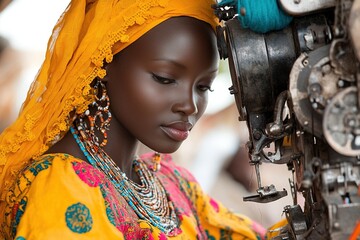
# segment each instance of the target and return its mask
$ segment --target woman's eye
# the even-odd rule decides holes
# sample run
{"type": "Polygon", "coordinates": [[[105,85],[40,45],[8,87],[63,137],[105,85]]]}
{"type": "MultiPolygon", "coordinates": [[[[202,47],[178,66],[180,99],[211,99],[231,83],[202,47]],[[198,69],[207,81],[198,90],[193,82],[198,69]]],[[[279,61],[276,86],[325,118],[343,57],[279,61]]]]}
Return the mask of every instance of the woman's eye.
{"type": "Polygon", "coordinates": [[[204,92],[208,91],[213,92],[214,90],[210,87],[212,86],[204,85],[199,85],[198,88],[199,90],[204,92]]]}
{"type": "Polygon", "coordinates": [[[175,82],[175,80],[173,79],[168,78],[157,75],[153,73],[152,76],[154,80],[162,84],[170,84],[175,82]]]}

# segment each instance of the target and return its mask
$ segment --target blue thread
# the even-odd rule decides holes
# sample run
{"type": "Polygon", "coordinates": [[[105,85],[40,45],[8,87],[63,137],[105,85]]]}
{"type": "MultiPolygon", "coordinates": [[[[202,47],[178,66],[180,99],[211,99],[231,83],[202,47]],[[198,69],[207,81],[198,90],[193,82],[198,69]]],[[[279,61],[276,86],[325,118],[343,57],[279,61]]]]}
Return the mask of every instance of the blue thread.
{"type": "Polygon", "coordinates": [[[275,30],[279,30],[284,28],[292,21],[292,17],[286,14],[278,5],[277,0],[223,0],[217,5],[222,6],[234,6],[238,14],[238,18],[243,28],[248,28],[256,32],[264,33],[275,30]],[[241,13],[242,7],[245,12],[244,17],[241,13]]]}
{"type": "Polygon", "coordinates": [[[89,232],[92,228],[93,221],[91,215],[90,211],[84,204],[80,203],[76,203],[67,208],[65,215],[66,224],[70,230],[76,233],[85,233],[89,232]]]}

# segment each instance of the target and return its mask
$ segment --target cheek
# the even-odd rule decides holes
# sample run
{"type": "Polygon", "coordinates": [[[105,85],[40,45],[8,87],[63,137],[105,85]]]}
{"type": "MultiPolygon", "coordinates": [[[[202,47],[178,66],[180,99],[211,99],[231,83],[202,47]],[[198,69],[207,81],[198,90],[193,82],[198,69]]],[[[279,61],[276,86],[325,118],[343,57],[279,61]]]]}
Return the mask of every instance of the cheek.
{"type": "Polygon", "coordinates": [[[199,96],[197,100],[197,105],[198,113],[196,115],[196,121],[200,118],[201,118],[205,111],[207,107],[208,103],[208,93],[205,93],[204,96],[199,96]]]}
{"type": "MultiPolygon", "coordinates": [[[[148,75],[144,74],[136,77],[129,78],[121,81],[129,81],[127,82],[121,82],[120,84],[112,85],[110,83],[109,89],[111,96],[111,108],[117,112],[114,114],[127,114],[126,118],[130,120],[126,120],[130,122],[132,117],[133,119],[140,118],[144,119],[156,118],[161,112],[170,108],[170,97],[169,92],[163,89],[164,87],[160,85],[153,80],[148,75]]],[[[120,119],[124,119],[122,116],[120,119]]]]}

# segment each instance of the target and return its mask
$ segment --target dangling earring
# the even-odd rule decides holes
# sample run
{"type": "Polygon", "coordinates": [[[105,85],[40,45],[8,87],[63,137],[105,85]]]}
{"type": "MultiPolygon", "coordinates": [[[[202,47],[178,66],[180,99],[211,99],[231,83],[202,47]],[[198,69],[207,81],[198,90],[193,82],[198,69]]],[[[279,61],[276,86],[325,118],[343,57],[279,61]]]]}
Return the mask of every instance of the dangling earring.
{"type": "Polygon", "coordinates": [[[161,167],[160,161],[161,163],[161,157],[160,153],[156,152],[155,152],[153,157],[152,160],[152,170],[155,172],[159,171],[161,167]]]}
{"type": "Polygon", "coordinates": [[[101,80],[97,80],[93,88],[94,90],[95,100],[90,106],[94,107],[96,110],[95,114],[91,115],[90,109],[86,110],[84,114],[79,117],[80,123],[85,129],[84,129],[89,135],[97,146],[104,147],[107,143],[107,130],[109,130],[110,123],[112,116],[109,110],[110,103],[105,84],[101,80]],[[102,135],[102,140],[101,143],[95,133],[95,129],[99,131],[102,135]],[[90,127],[91,128],[87,128],[85,121],[84,122],[83,118],[87,117],[90,127]]]}

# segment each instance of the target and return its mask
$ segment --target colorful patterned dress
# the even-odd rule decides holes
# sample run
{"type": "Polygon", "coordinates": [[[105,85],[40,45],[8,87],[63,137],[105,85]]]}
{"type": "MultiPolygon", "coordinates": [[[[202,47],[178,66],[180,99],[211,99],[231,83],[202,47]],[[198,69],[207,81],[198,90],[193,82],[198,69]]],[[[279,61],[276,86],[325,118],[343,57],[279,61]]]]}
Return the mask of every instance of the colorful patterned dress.
{"type": "MultiPolygon", "coordinates": [[[[147,222],[138,218],[136,214],[120,194],[116,191],[114,186],[103,173],[86,162],[66,154],[48,154],[36,159],[23,171],[15,185],[8,194],[7,199],[8,204],[5,219],[0,228],[7,233],[9,239],[23,240],[44,239],[149,239],[159,240],[172,239],[261,239],[259,232],[263,233],[263,229],[258,225],[246,217],[232,213],[217,201],[204,194],[196,181],[188,171],[174,164],[169,155],[163,155],[160,171],[155,173],[163,185],[170,200],[174,203],[177,215],[180,220],[179,225],[173,232],[173,236],[167,236],[158,229],[147,222]]],[[[149,165],[152,155],[147,154],[140,157],[149,165]]]]}

